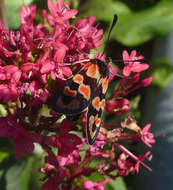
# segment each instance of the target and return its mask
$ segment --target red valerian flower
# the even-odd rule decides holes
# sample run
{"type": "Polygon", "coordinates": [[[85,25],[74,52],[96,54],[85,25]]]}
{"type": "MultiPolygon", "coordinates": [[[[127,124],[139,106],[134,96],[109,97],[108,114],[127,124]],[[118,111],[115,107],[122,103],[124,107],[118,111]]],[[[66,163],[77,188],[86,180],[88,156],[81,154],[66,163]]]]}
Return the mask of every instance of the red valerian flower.
{"type": "Polygon", "coordinates": [[[67,170],[59,166],[59,165],[56,158],[53,154],[49,154],[45,159],[45,164],[43,168],[40,171],[44,173],[47,176],[43,179],[46,180],[48,180],[42,185],[41,189],[44,190],[54,190],[52,189],[58,190],[60,189],[59,186],[64,180],[65,176],[66,178],[68,174],[67,170]]]}
{"type": "MultiPolygon", "coordinates": [[[[42,190],[63,189],[63,190],[70,189],[76,190],[82,187],[86,189],[101,190],[105,189],[104,184],[108,183],[109,179],[96,182],[88,181],[83,181],[93,172],[99,172],[110,178],[114,179],[118,176],[124,176],[130,173],[138,172],[140,164],[151,170],[143,161],[150,154],[147,153],[138,157],[129,151],[122,143],[142,141],[149,147],[155,142],[153,133],[149,132],[150,124],[142,129],[138,126],[136,120],[132,117],[126,117],[125,122],[104,124],[100,127],[100,131],[93,146],[89,146],[86,139],[85,127],[82,127],[83,123],[86,127],[86,115],[72,123],[69,119],[74,119],[67,116],[53,112],[50,107],[49,100],[55,91],[59,90],[67,79],[78,72],[89,60],[89,53],[101,45],[100,41],[103,36],[103,30],[98,28],[95,24],[95,17],[91,16],[81,19],[74,19],[78,12],[76,9],[70,10],[70,3],[57,0],[56,5],[53,4],[51,0],[48,0],[48,11],[42,10],[42,22],[36,25],[34,21],[36,14],[36,6],[27,6],[22,8],[20,15],[21,21],[21,25],[18,31],[8,31],[0,21],[0,98],[1,102],[0,109],[6,109],[6,117],[0,117],[0,136],[13,139],[15,146],[15,152],[17,159],[24,154],[31,154],[34,148],[34,143],[38,143],[47,154],[44,161],[44,165],[40,171],[44,174],[43,181],[42,190]],[[97,166],[93,168],[93,162],[95,158],[100,161],[95,163],[97,166]],[[117,162],[117,148],[121,151],[117,162]],[[113,170],[117,170],[115,175],[113,170]]],[[[126,113],[131,110],[131,103],[127,95],[139,88],[148,86],[152,80],[151,76],[142,80],[140,72],[147,69],[149,65],[139,62],[144,56],[138,56],[136,51],[132,51],[130,55],[125,50],[122,55],[126,66],[122,69],[112,65],[107,61],[105,53],[99,53],[92,57],[106,62],[109,69],[109,82],[111,82],[116,75],[123,76],[115,85],[116,89],[106,102],[105,112],[117,115],[126,113]]],[[[93,97],[90,97],[89,104],[93,97]]]]}
{"type": "Polygon", "coordinates": [[[78,12],[77,10],[73,9],[74,10],[69,10],[70,3],[63,3],[62,0],[58,0],[55,8],[53,4],[51,1],[52,0],[48,0],[48,6],[49,10],[54,18],[55,18],[55,21],[59,24],[66,24],[67,21],[71,18],[75,16],[78,12]]]}
{"type": "Polygon", "coordinates": [[[92,146],[91,146],[89,150],[90,150],[90,154],[93,156],[96,156],[97,158],[101,157],[108,158],[110,155],[108,153],[102,152],[102,150],[104,146],[106,143],[106,137],[101,133],[99,133],[96,140],[92,146]]]}
{"type": "Polygon", "coordinates": [[[6,80],[17,85],[19,81],[21,76],[21,72],[19,68],[16,66],[12,65],[8,65],[3,67],[0,66],[0,80],[6,80]]]}
{"type": "Polygon", "coordinates": [[[40,83],[36,81],[32,81],[29,86],[30,91],[33,96],[34,96],[34,98],[33,102],[37,104],[38,103],[43,102],[41,103],[45,103],[50,95],[49,94],[48,90],[46,88],[42,89],[41,86],[41,84],[40,83]]]}
{"type": "Polygon", "coordinates": [[[130,101],[128,99],[124,98],[117,100],[110,99],[112,100],[107,100],[106,103],[105,109],[108,113],[115,114],[122,114],[127,112],[130,111],[131,107],[130,106],[130,101]]]}
{"type": "Polygon", "coordinates": [[[144,87],[149,86],[152,82],[152,77],[150,77],[152,76],[148,77],[141,81],[141,85],[144,87]]]}
{"type": "Polygon", "coordinates": [[[105,136],[101,133],[99,133],[97,137],[97,141],[94,142],[96,143],[92,144],[94,145],[90,147],[90,151],[93,152],[97,152],[103,149],[104,145],[106,144],[106,140],[105,136]]]}
{"type": "Polygon", "coordinates": [[[27,24],[29,26],[33,27],[33,19],[35,18],[36,12],[36,7],[34,4],[33,6],[29,7],[31,6],[24,6],[21,11],[20,14],[20,19],[22,24],[27,24]]]}
{"type": "Polygon", "coordinates": [[[137,72],[137,73],[148,69],[149,65],[147,64],[141,64],[140,61],[137,60],[143,59],[143,56],[138,56],[135,50],[132,51],[130,55],[129,55],[127,51],[125,51],[127,50],[123,51],[123,58],[125,66],[123,69],[123,75],[127,77],[128,76],[132,73],[130,72],[137,72]],[[134,61],[135,60],[137,61],[134,61]]]}
{"type": "Polygon", "coordinates": [[[87,19],[80,19],[76,24],[77,31],[76,32],[76,36],[78,40],[78,46],[81,51],[83,51],[87,52],[92,48],[96,48],[100,46],[101,45],[99,41],[102,39],[103,35],[103,30],[99,30],[95,27],[93,25],[95,21],[95,17],[93,16],[91,16],[87,19]]]}
{"type": "Polygon", "coordinates": [[[120,170],[118,173],[118,175],[123,176],[129,175],[127,174],[129,173],[133,170],[133,166],[132,161],[131,163],[128,159],[128,155],[124,153],[121,153],[117,161],[117,166],[120,170]]]}
{"type": "Polygon", "coordinates": [[[6,118],[0,117],[0,124],[1,122],[0,131],[0,136],[5,137],[11,138],[14,140],[15,146],[16,158],[19,158],[24,154],[22,153],[29,154],[33,151],[34,147],[34,142],[41,143],[42,137],[40,134],[35,133],[31,133],[26,130],[20,125],[16,122],[15,118],[11,115],[8,115],[6,118]]]}
{"type": "MultiPolygon", "coordinates": [[[[51,61],[50,61],[45,64],[44,65],[41,69],[41,71],[40,69],[42,75],[45,75],[45,73],[47,77],[48,75],[49,73],[51,77],[54,81],[55,80],[58,78],[64,80],[66,78],[70,77],[72,74],[72,72],[70,68],[69,67],[62,64],[56,64],[55,62],[51,61]]],[[[45,83],[46,81],[47,83],[47,78],[46,79],[45,83]]]]}
{"type": "Polygon", "coordinates": [[[63,154],[62,150],[58,155],[57,158],[60,165],[61,166],[65,166],[74,165],[80,162],[81,161],[81,157],[79,153],[80,151],[76,149],[77,150],[74,150],[68,154],[63,154]]]}
{"type": "Polygon", "coordinates": [[[86,189],[93,190],[105,190],[105,189],[104,185],[108,183],[109,181],[109,179],[106,179],[101,181],[95,182],[89,180],[84,182],[83,185],[83,189],[88,190],[86,189]]]}
{"type": "Polygon", "coordinates": [[[11,65],[6,65],[8,66],[3,66],[5,67],[0,66],[0,81],[5,84],[0,84],[0,99],[3,99],[4,102],[8,102],[10,100],[15,101],[18,97],[19,93],[18,89],[18,85],[20,85],[21,71],[18,67],[11,65]]]}
{"type": "Polygon", "coordinates": [[[153,146],[151,144],[155,143],[154,134],[150,132],[149,131],[151,127],[151,124],[148,124],[140,131],[141,139],[147,146],[151,148],[153,146]]]}
{"type": "Polygon", "coordinates": [[[80,150],[79,152],[78,145],[79,145],[83,142],[81,140],[77,135],[73,134],[69,134],[70,130],[74,129],[73,128],[73,127],[69,121],[68,120],[64,120],[61,125],[60,131],[59,132],[59,136],[57,139],[57,145],[58,149],[59,149],[57,158],[61,166],[68,165],[72,165],[80,161],[81,159],[80,155],[79,154],[80,150]]]}
{"type": "Polygon", "coordinates": [[[135,142],[136,141],[140,139],[149,147],[151,148],[152,146],[151,144],[155,143],[154,135],[151,131],[150,133],[149,131],[151,127],[151,124],[148,124],[142,129],[138,126],[135,119],[130,115],[127,117],[126,117],[125,121],[121,122],[121,126],[124,128],[127,128],[131,130],[136,132],[131,135],[135,142]]]}
{"type": "Polygon", "coordinates": [[[109,68],[109,73],[110,71],[109,76],[109,82],[111,82],[114,78],[116,75],[118,71],[117,67],[115,66],[108,65],[110,66],[108,66],[109,68]]]}
{"type": "Polygon", "coordinates": [[[133,171],[132,172],[133,175],[135,171],[138,173],[139,173],[139,168],[141,163],[142,165],[143,161],[144,160],[149,157],[150,154],[151,156],[151,152],[150,151],[146,152],[146,153],[139,156],[133,171]]]}
{"type": "Polygon", "coordinates": [[[8,85],[4,84],[0,84],[0,99],[4,99],[3,100],[6,104],[9,100],[16,101],[18,97],[18,91],[16,87],[16,85],[12,84],[8,85]]]}
{"type": "MultiPolygon", "coordinates": [[[[138,172],[139,170],[139,163],[145,167],[150,171],[152,171],[152,169],[147,165],[143,162],[146,158],[148,158],[149,153],[150,155],[150,151],[149,151],[145,154],[138,157],[136,156],[131,152],[123,146],[122,145],[117,143],[116,146],[127,156],[123,158],[128,159],[135,160],[137,164],[137,165],[134,166],[135,170],[137,169],[138,172]]],[[[134,174],[134,170],[132,170],[132,174],[134,174]]]]}
{"type": "Polygon", "coordinates": [[[16,137],[14,138],[15,148],[15,152],[16,158],[20,158],[23,154],[27,154],[27,155],[31,154],[31,153],[34,149],[34,143],[38,143],[40,144],[43,138],[42,136],[36,133],[30,133],[27,131],[22,127],[18,128],[18,131],[15,129],[18,133],[16,137]]]}

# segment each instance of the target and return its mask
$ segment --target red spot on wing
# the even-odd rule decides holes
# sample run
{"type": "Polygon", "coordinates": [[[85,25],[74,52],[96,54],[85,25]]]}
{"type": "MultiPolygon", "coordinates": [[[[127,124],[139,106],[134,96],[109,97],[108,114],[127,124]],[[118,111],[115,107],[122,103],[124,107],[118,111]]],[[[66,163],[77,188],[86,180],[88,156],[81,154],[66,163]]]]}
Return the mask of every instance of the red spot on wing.
{"type": "Polygon", "coordinates": [[[98,65],[97,64],[93,64],[89,66],[87,72],[86,71],[87,76],[92,77],[90,78],[94,78],[98,80],[100,78],[100,74],[98,65]]]}
{"type": "Polygon", "coordinates": [[[107,77],[103,79],[102,82],[102,93],[105,94],[107,90],[108,86],[108,78],[107,77]]]}
{"type": "Polygon", "coordinates": [[[105,99],[102,99],[101,103],[100,104],[102,111],[104,109],[105,105],[105,99]]]}
{"type": "Polygon", "coordinates": [[[80,95],[81,93],[84,97],[85,98],[88,100],[90,99],[91,93],[90,86],[82,84],[80,84],[79,89],[78,88],[80,95]]]}
{"type": "Polygon", "coordinates": [[[71,90],[69,86],[66,86],[64,89],[64,93],[67,95],[72,96],[76,96],[77,92],[78,91],[72,90],[71,90]]]}
{"type": "Polygon", "coordinates": [[[73,81],[76,83],[81,84],[83,81],[83,76],[79,74],[77,74],[73,77],[73,81]]]}
{"type": "Polygon", "coordinates": [[[98,112],[100,109],[100,98],[99,97],[95,97],[92,101],[92,105],[98,112]]]}
{"type": "Polygon", "coordinates": [[[91,65],[93,64],[90,62],[89,62],[82,68],[85,70],[87,70],[90,66],[91,65]]]}
{"type": "Polygon", "coordinates": [[[94,123],[95,119],[94,121],[95,118],[92,114],[89,119],[89,136],[93,139],[96,133],[96,129],[93,133],[93,127],[94,123]]]}
{"type": "Polygon", "coordinates": [[[96,126],[99,127],[101,123],[101,119],[97,116],[95,122],[96,126]]]}

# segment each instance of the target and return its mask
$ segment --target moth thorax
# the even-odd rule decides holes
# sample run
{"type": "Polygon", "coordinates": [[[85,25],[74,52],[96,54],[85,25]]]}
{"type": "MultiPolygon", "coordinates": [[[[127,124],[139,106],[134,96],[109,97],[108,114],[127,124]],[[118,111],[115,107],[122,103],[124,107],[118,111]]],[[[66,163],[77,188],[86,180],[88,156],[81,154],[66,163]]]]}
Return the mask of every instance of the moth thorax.
{"type": "Polygon", "coordinates": [[[104,77],[108,77],[109,75],[109,70],[107,65],[105,64],[107,63],[99,59],[92,59],[92,61],[91,59],[92,63],[97,64],[100,70],[100,72],[103,78],[104,77]]]}

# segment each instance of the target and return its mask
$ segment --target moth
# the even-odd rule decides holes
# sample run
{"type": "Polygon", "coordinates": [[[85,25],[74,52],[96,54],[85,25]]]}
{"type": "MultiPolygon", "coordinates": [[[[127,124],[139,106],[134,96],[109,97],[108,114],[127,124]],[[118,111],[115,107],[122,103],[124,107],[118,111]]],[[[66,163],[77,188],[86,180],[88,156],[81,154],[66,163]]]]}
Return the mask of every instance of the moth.
{"type": "Polygon", "coordinates": [[[87,62],[79,72],[70,78],[66,80],[62,88],[57,91],[54,96],[52,102],[52,109],[56,112],[63,114],[67,116],[74,116],[79,114],[85,111],[87,111],[86,133],[89,145],[92,145],[95,141],[99,131],[102,121],[102,117],[104,109],[105,103],[105,97],[107,90],[108,86],[109,70],[107,64],[103,61],[99,59],[92,59],[87,62]]]}
{"type": "MultiPolygon", "coordinates": [[[[105,105],[105,97],[107,90],[108,86],[109,70],[107,64],[103,61],[99,59],[90,59],[77,74],[66,80],[62,88],[57,91],[54,96],[52,100],[52,109],[56,112],[63,114],[67,116],[76,116],[85,111],[87,111],[86,134],[89,144],[92,145],[95,141],[98,134],[102,122],[102,118],[105,105]]],[[[111,32],[117,21],[117,16],[115,13],[113,20],[107,39],[106,44],[109,40],[111,32]]]]}

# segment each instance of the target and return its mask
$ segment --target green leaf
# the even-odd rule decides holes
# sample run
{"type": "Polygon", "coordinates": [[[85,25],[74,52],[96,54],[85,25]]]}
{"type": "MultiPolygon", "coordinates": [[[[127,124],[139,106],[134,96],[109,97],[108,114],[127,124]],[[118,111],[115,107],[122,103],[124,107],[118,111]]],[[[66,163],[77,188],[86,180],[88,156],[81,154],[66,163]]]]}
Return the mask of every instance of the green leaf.
{"type": "Polygon", "coordinates": [[[153,84],[161,88],[163,88],[167,86],[171,80],[173,75],[173,72],[168,60],[163,58],[161,59],[159,59],[155,60],[154,64],[153,68],[154,66],[154,71],[152,73],[153,80],[152,83],[153,84]]]}
{"type": "Polygon", "coordinates": [[[31,172],[31,177],[29,186],[28,190],[40,190],[41,188],[41,186],[43,182],[41,179],[43,179],[44,175],[37,170],[42,167],[44,164],[44,160],[42,156],[41,157],[37,155],[38,156],[34,156],[33,164],[32,168],[33,166],[32,171],[34,172],[31,172]]]}
{"type": "Polygon", "coordinates": [[[71,5],[70,8],[74,9],[78,9],[79,4],[80,2],[80,0],[68,0],[68,3],[69,1],[71,5]]]}
{"type": "MultiPolygon", "coordinates": [[[[123,179],[124,178],[119,177],[114,180],[110,179],[109,184],[108,182],[105,186],[107,190],[127,190],[127,188],[123,179]]],[[[94,182],[95,182],[107,179],[108,177],[109,179],[109,177],[105,175],[101,175],[97,173],[93,173],[88,177],[84,177],[85,180],[90,180],[94,182]]]]}
{"type": "Polygon", "coordinates": [[[27,189],[30,190],[28,189],[29,181],[31,176],[33,165],[33,159],[31,156],[27,161],[27,163],[25,169],[23,171],[21,178],[21,185],[22,189],[27,189]]]}
{"type": "Polygon", "coordinates": [[[104,21],[108,21],[108,22],[112,21],[114,13],[115,14],[120,15],[124,15],[129,14],[131,13],[130,9],[123,3],[118,1],[106,0],[89,0],[87,1],[81,5],[80,9],[79,14],[83,16],[88,16],[93,15],[98,19],[104,21]]]}
{"type": "Polygon", "coordinates": [[[9,153],[4,151],[5,152],[1,151],[0,152],[0,163],[9,156],[9,153]]]}
{"type": "Polygon", "coordinates": [[[9,190],[29,190],[28,187],[29,182],[31,174],[32,166],[32,158],[30,158],[26,161],[18,161],[7,170],[6,175],[6,182],[7,184],[6,189],[9,190]]]}
{"type": "Polygon", "coordinates": [[[0,105],[0,116],[4,117],[7,116],[7,111],[5,107],[5,105],[1,104],[0,105]]]}
{"type": "Polygon", "coordinates": [[[2,177],[3,173],[3,172],[4,171],[0,170],[0,179],[2,177]]]}
{"type": "Polygon", "coordinates": [[[126,4],[118,1],[106,0],[90,0],[82,4],[80,9],[80,13],[84,16],[94,15],[99,20],[108,22],[109,26],[112,21],[114,13],[118,15],[118,20],[116,28],[112,31],[111,38],[118,41],[123,44],[129,46],[136,46],[141,44],[158,36],[162,36],[168,34],[173,27],[173,1],[168,0],[164,0],[160,1],[155,5],[143,10],[137,12],[133,12],[126,4]]]}
{"type": "Polygon", "coordinates": [[[138,109],[141,98],[139,95],[137,96],[131,100],[131,105],[132,109],[138,109]]]}
{"type": "Polygon", "coordinates": [[[0,189],[2,190],[6,190],[6,185],[4,175],[4,171],[2,170],[0,170],[0,189]]]}
{"type": "Polygon", "coordinates": [[[117,25],[116,29],[112,35],[115,39],[124,44],[129,46],[133,46],[138,45],[147,41],[157,36],[161,36],[165,35],[169,32],[170,32],[173,27],[173,1],[166,1],[164,0],[159,2],[159,3],[152,7],[138,12],[129,14],[124,16],[120,15],[119,16],[119,21],[117,25]]]}
{"type": "Polygon", "coordinates": [[[94,182],[101,181],[99,180],[103,180],[106,178],[102,175],[98,173],[94,172],[89,176],[87,177],[84,176],[83,178],[86,182],[86,180],[90,180],[94,182]]]}
{"type": "Polygon", "coordinates": [[[3,167],[3,169],[8,166],[8,164],[4,164],[3,161],[7,159],[11,154],[13,150],[12,151],[11,140],[3,137],[0,137],[0,158],[1,170],[3,167]]]}
{"type": "Polygon", "coordinates": [[[22,7],[22,6],[30,4],[33,1],[31,0],[5,0],[5,6],[6,12],[8,23],[9,28],[12,29],[18,29],[20,25],[20,10],[22,7]]]}
{"type": "Polygon", "coordinates": [[[6,12],[8,23],[9,28],[11,29],[15,29],[19,28],[20,24],[20,21],[19,10],[22,6],[23,2],[22,1],[18,1],[12,0],[14,1],[8,0],[5,1],[6,12]]]}
{"type": "Polygon", "coordinates": [[[114,180],[110,180],[110,182],[109,183],[105,185],[107,190],[127,190],[127,188],[124,181],[122,177],[119,177],[114,180]]]}

